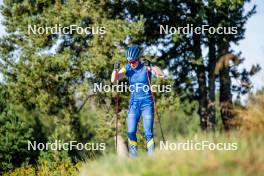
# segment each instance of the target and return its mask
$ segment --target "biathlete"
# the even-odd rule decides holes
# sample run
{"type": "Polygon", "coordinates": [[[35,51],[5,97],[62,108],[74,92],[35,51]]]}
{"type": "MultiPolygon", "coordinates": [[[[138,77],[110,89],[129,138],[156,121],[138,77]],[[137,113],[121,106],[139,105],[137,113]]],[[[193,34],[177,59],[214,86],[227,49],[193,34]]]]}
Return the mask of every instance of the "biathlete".
{"type": "Polygon", "coordinates": [[[151,76],[153,74],[157,77],[164,77],[164,75],[160,68],[156,66],[148,66],[140,61],[142,55],[142,51],[140,47],[135,45],[128,48],[126,52],[126,58],[128,62],[124,67],[119,70],[119,63],[114,64],[114,70],[111,77],[111,82],[115,82],[120,80],[126,77],[128,78],[131,91],[127,121],[127,129],[128,141],[129,157],[133,158],[137,156],[137,139],[136,135],[138,123],[142,114],[143,119],[143,123],[144,133],[146,139],[147,147],[147,152],[149,156],[153,153],[155,145],[154,144],[153,136],[154,114],[154,110],[152,94],[150,86],[151,76]]]}

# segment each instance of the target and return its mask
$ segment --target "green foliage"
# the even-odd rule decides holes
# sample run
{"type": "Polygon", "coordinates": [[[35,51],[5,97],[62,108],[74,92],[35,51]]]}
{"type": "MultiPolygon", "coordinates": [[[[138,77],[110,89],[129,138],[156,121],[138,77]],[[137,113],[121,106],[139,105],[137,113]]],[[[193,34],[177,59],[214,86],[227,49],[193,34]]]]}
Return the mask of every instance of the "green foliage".
{"type": "Polygon", "coordinates": [[[97,157],[99,154],[113,152],[114,148],[115,123],[115,117],[113,109],[111,105],[109,104],[105,104],[103,108],[99,106],[99,103],[97,99],[93,98],[91,98],[84,107],[80,113],[79,120],[80,124],[79,131],[78,135],[79,134],[81,139],[86,142],[105,143],[106,145],[106,150],[104,151],[86,151],[85,153],[85,157],[90,158],[94,158],[94,153],[97,157]]]}
{"type": "Polygon", "coordinates": [[[81,163],[74,164],[66,161],[61,163],[58,166],[57,162],[54,166],[53,164],[55,163],[48,163],[46,160],[45,162],[37,167],[31,166],[33,165],[28,165],[23,167],[17,168],[15,170],[7,172],[4,173],[3,176],[11,176],[15,175],[24,176],[36,176],[36,175],[40,176],[51,175],[49,176],[66,175],[77,175],[79,172],[79,168],[81,167],[81,163]]]}
{"type": "MultiPolygon", "coordinates": [[[[111,19],[111,14],[106,9],[108,3],[104,1],[83,1],[77,2],[72,0],[63,2],[57,1],[48,2],[46,1],[11,1],[5,1],[1,11],[5,18],[5,26],[10,35],[1,39],[1,57],[3,61],[0,66],[6,80],[7,90],[10,94],[10,102],[15,105],[20,105],[18,111],[24,113],[22,118],[28,124],[34,126],[33,133],[39,142],[53,142],[55,139],[64,141],[75,140],[79,142],[100,142],[113,143],[114,129],[114,122],[110,124],[106,121],[108,117],[104,116],[109,112],[99,110],[99,108],[104,108],[105,99],[112,101],[114,95],[110,94],[99,94],[95,97],[98,102],[96,111],[82,109],[84,110],[78,114],[78,108],[76,105],[76,94],[89,92],[94,82],[110,83],[110,75],[112,71],[112,64],[117,60],[123,59],[123,51],[126,46],[125,40],[129,35],[132,41],[134,37],[138,33],[142,32],[143,20],[133,23],[127,21],[116,19],[111,19]],[[83,27],[105,27],[106,33],[102,35],[85,35],[74,33],[70,35],[58,34],[45,34],[41,35],[37,34],[28,34],[28,25],[40,27],[56,26],[60,24],[63,28],[71,25],[75,25],[83,27]],[[59,43],[54,55],[48,52],[55,43],[59,43]],[[37,133],[38,129],[42,133],[42,138],[37,133]],[[18,58],[14,59],[15,51],[18,58]]],[[[44,152],[40,152],[39,161],[46,160],[50,162],[59,162],[66,159],[58,157],[61,152],[44,152]]],[[[70,157],[73,161],[94,155],[93,153],[84,151],[74,152],[64,153],[65,157],[70,157]]]]}
{"type": "MultiPolygon", "coordinates": [[[[33,130],[25,121],[22,121],[13,109],[13,108],[7,105],[1,113],[0,116],[0,162],[0,172],[12,169],[28,163],[36,156],[36,153],[28,150],[28,140],[32,140],[32,136],[33,130]]],[[[1,102],[3,99],[0,100],[1,102]]]]}
{"type": "Polygon", "coordinates": [[[14,116],[12,113],[12,116],[10,110],[8,113],[4,115],[2,114],[0,118],[1,118],[0,123],[1,127],[0,128],[1,136],[0,147],[1,169],[4,170],[8,170],[21,165],[23,163],[28,163],[31,158],[31,152],[27,150],[27,143],[31,138],[32,129],[28,129],[28,128],[24,122],[19,121],[18,117],[14,116]]]}
{"type": "Polygon", "coordinates": [[[161,118],[164,130],[166,131],[167,138],[174,138],[180,135],[184,135],[182,136],[194,134],[200,131],[199,124],[199,117],[197,113],[198,105],[198,103],[194,101],[195,102],[191,102],[187,100],[180,102],[180,103],[179,107],[175,110],[166,110],[161,112],[161,118]]]}

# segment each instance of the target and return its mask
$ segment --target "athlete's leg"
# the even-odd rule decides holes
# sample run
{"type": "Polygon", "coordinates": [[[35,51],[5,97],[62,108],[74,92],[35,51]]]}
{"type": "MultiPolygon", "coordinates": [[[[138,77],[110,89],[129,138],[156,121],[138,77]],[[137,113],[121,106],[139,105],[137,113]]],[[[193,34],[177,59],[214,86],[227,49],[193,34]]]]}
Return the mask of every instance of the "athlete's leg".
{"type": "Polygon", "coordinates": [[[141,110],[143,121],[144,132],[146,140],[147,146],[147,150],[149,155],[151,155],[153,153],[154,149],[153,131],[154,119],[154,112],[153,103],[151,99],[145,99],[144,101],[143,99],[141,106],[141,110]]]}
{"type": "Polygon", "coordinates": [[[129,157],[131,157],[132,158],[137,156],[137,136],[136,138],[137,127],[140,117],[139,107],[138,106],[138,102],[134,101],[130,103],[130,104],[127,121],[127,126],[128,132],[127,130],[128,139],[129,157]]]}

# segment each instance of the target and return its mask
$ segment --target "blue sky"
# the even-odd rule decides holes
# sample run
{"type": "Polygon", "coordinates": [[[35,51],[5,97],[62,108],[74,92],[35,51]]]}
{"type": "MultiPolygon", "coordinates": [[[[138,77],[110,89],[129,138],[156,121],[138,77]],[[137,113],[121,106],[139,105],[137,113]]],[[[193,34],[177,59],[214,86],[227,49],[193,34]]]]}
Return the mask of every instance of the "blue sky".
{"type": "MultiPolygon", "coordinates": [[[[0,35],[1,37],[4,33],[5,34],[3,25],[1,23],[0,26],[0,35]]],[[[3,0],[0,0],[0,5],[4,4],[3,3],[3,0]]],[[[1,14],[0,15],[0,20],[2,21],[3,18],[1,14]]]]}
{"type": "MultiPolygon", "coordinates": [[[[255,76],[252,79],[252,80],[254,87],[253,91],[255,92],[257,90],[263,87],[264,87],[264,33],[264,0],[253,0],[251,3],[246,5],[246,9],[250,9],[255,3],[257,6],[257,13],[251,17],[248,21],[246,25],[246,28],[245,39],[241,40],[237,46],[233,45],[232,44],[232,48],[236,51],[242,51],[242,55],[245,59],[244,63],[239,66],[240,69],[245,68],[249,69],[253,64],[260,64],[263,69],[255,76]]],[[[0,24],[0,36],[4,35],[5,33],[4,28],[2,24],[0,24]]],[[[2,5],[4,0],[0,0],[0,5],[2,5]]],[[[0,20],[2,21],[3,17],[0,13],[0,20]]]]}
{"type": "MultiPolygon", "coordinates": [[[[245,59],[244,63],[239,67],[242,68],[247,68],[249,69],[252,65],[257,63],[261,65],[262,69],[256,76],[252,78],[253,83],[254,87],[254,91],[263,87],[264,87],[264,34],[264,1],[262,0],[254,0],[256,1],[251,1],[258,6],[257,7],[257,13],[251,17],[248,21],[246,25],[246,28],[245,39],[240,41],[238,46],[233,45],[233,49],[237,51],[242,51],[242,55],[245,59]]],[[[253,3],[251,3],[246,6],[246,9],[250,9],[253,5],[253,3]]]]}

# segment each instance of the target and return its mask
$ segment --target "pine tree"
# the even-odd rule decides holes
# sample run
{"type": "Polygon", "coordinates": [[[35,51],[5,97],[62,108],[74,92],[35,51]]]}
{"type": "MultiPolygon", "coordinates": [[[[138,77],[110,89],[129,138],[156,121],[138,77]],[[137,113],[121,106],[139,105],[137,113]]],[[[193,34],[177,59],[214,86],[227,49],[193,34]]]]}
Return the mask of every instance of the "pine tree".
{"type": "MultiPolygon", "coordinates": [[[[0,52],[2,61],[1,64],[1,72],[3,73],[7,89],[10,94],[10,102],[23,106],[29,114],[28,121],[39,121],[43,128],[47,137],[52,136],[56,136],[65,141],[73,140],[77,139],[83,141],[88,139],[80,134],[82,126],[79,116],[79,108],[76,104],[76,95],[80,93],[85,95],[89,92],[93,90],[93,83],[97,83],[110,84],[110,77],[113,67],[114,62],[118,60],[124,60],[124,54],[123,52],[137,34],[142,32],[143,20],[133,23],[119,19],[111,15],[111,6],[108,1],[77,1],[72,0],[66,1],[22,1],[6,0],[0,11],[4,17],[4,24],[9,35],[2,38],[0,42],[1,47],[0,52]],[[52,27],[56,26],[67,27],[74,25],[85,28],[89,27],[93,30],[94,34],[79,34],[75,31],[71,34],[54,34],[50,33],[38,34],[29,33],[28,28],[29,25],[39,27],[52,27]]],[[[108,100],[113,101],[114,94],[101,93],[97,93],[95,102],[99,100],[98,106],[105,107],[108,100]]],[[[106,112],[104,112],[105,117],[101,117],[100,121],[108,117],[106,112]]],[[[91,140],[92,136],[87,140],[91,140]]]]}
{"type": "MultiPolygon", "coordinates": [[[[191,1],[187,0],[161,1],[157,0],[154,4],[150,1],[140,1],[124,2],[116,1],[112,7],[127,7],[126,11],[114,11],[117,15],[130,20],[137,21],[141,15],[145,21],[144,26],[144,31],[143,35],[138,37],[137,41],[147,48],[150,47],[155,47],[157,52],[155,53],[158,58],[154,61],[161,66],[170,70],[174,77],[176,91],[181,94],[186,91],[191,93],[191,99],[196,99],[199,103],[199,111],[201,128],[205,129],[209,128],[214,129],[216,120],[215,119],[215,96],[216,86],[215,84],[217,76],[214,71],[217,70],[217,64],[221,55],[224,51],[220,49],[225,42],[227,46],[232,42],[236,43],[244,37],[244,25],[248,18],[254,13],[254,8],[244,15],[244,4],[251,1],[231,1],[227,0],[211,1],[191,1]],[[186,24],[191,24],[195,27],[203,25],[208,25],[211,27],[238,27],[238,34],[219,35],[217,34],[211,35],[207,33],[199,35],[193,34],[188,35],[176,34],[160,34],[160,25],[178,27],[186,26],[186,24]],[[208,56],[203,59],[201,47],[207,46],[209,50],[208,56]]],[[[231,81],[229,77],[230,72],[234,73],[237,72],[234,68],[230,70],[223,68],[221,72],[221,102],[232,102],[231,81]]],[[[234,87],[244,93],[250,90],[244,86],[234,87]]],[[[250,81],[247,75],[248,71],[244,71],[240,78],[250,81]]],[[[227,109],[225,107],[222,111],[222,119],[225,119],[225,113],[227,109]]],[[[257,65],[255,71],[259,69],[257,65]]]]}
{"type": "Polygon", "coordinates": [[[255,5],[252,9],[245,13],[244,4],[251,1],[247,0],[243,1],[229,1],[221,0],[223,1],[211,2],[214,7],[214,23],[216,26],[235,27],[237,28],[237,34],[215,35],[214,38],[215,38],[213,43],[209,44],[209,48],[211,48],[212,52],[218,53],[212,57],[210,62],[213,67],[211,71],[215,70],[219,74],[220,88],[220,96],[221,116],[225,130],[229,130],[232,126],[232,120],[236,114],[233,111],[232,95],[235,91],[239,94],[247,94],[250,90],[250,76],[253,76],[261,68],[258,66],[252,66],[256,69],[254,73],[250,74],[250,71],[243,70],[243,72],[239,73],[237,67],[243,60],[238,55],[230,54],[233,52],[230,48],[231,43],[237,44],[239,40],[244,39],[245,28],[245,24],[250,17],[255,13],[255,5]],[[232,78],[237,81],[241,82],[242,84],[235,86],[232,82],[232,78]],[[233,62],[232,68],[229,63],[229,62],[233,62]]]}

